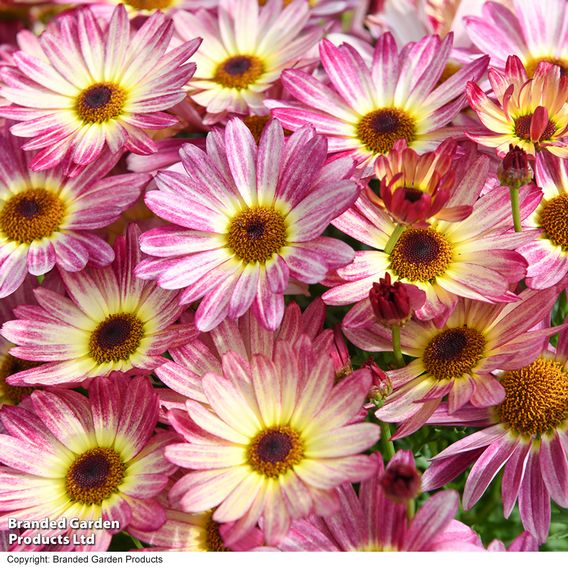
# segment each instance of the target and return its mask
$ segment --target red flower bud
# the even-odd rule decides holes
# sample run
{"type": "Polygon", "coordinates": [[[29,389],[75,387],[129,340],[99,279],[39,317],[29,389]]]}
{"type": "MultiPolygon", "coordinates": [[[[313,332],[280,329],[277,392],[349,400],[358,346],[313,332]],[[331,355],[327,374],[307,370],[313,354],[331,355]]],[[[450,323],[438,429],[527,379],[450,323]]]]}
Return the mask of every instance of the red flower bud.
{"type": "Polygon", "coordinates": [[[380,482],[387,498],[398,503],[403,503],[415,499],[421,491],[421,475],[416,468],[412,452],[405,450],[400,450],[396,454],[390,461],[380,482]]]}
{"type": "Polygon", "coordinates": [[[371,371],[372,379],[372,385],[369,391],[368,396],[369,404],[365,404],[365,408],[370,408],[373,406],[380,408],[383,404],[385,400],[392,392],[392,382],[388,376],[375,362],[371,357],[364,363],[363,367],[368,369],[371,371]]]}
{"type": "Polygon", "coordinates": [[[531,182],[533,178],[533,173],[529,161],[529,157],[523,149],[509,145],[509,151],[504,158],[498,169],[498,175],[500,183],[504,186],[517,189],[531,182]]]}
{"type": "Polygon", "coordinates": [[[426,299],[426,293],[413,285],[403,283],[399,281],[392,284],[390,274],[386,273],[384,278],[380,278],[379,283],[373,283],[369,295],[371,306],[375,315],[380,322],[389,326],[402,324],[412,316],[415,310],[419,309],[424,303],[426,299]]]}

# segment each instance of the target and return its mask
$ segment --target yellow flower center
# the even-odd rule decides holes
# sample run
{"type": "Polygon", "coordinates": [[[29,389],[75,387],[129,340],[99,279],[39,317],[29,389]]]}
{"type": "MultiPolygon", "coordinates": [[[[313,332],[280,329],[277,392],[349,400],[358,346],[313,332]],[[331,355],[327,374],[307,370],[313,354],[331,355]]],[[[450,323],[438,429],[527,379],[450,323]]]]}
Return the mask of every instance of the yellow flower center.
{"type": "Polygon", "coordinates": [[[256,206],[239,212],[232,220],[228,231],[227,244],[239,259],[246,263],[264,263],[281,250],[286,244],[287,233],[286,224],[283,216],[272,208],[256,206]]]}
{"type": "Polygon", "coordinates": [[[568,250],[568,195],[560,195],[545,203],[539,215],[539,223],[542,228],[546,236],[554,245],[561,246],[564,250],[568,250]]]}
{"type": "Polygon", "coordinates": [[[276,478],[284,474],[301,462],[304,456],[304,444],[298,433],[288,426],[278,426],[261,431],[251,442],[247,450],[247,460],[252,469],[265,477],[276,478]]]}
{"type": "Polygon", "coordinates": [[[448,62],[445,67],[439,80],[436,86],[438,86],[442,84],[448,79],[458,72],[462,67],[459,63],[453,62],[448,62]]]}
{"type": "Polygon", "coordinates": [[[568,61],[562,59],[550,57],[546,58],[535,59],[528,61],[525,65],[526,70],[529,77],[533,76],[539,63],[544,62],[550,63],[559,67],[561,71],[561,75],[565,75],[568,71],[568,61]]]}
{"type": "Polygon", "coordinates": [[[556,127],[554,123],[549,120],[544,131],[538,139],[539,140],[533,140],[530,132],[530,127],[533,114],[530,114],[521,116],[515,119],[514,122],[515,135],[519,138],[526,141],[540,142],[549,140],[556,132],[556,127]]]}
{"type": "Polygon", "coordinates": [[[395,142],[404,138],[410,145],[416,136],[416,129],[414,119],[404,112],[395,108],[384,108],[370,112],[363,117],[357,126],[357,135],[360,141],[365,145],[367,149],[376,154],[387,154],[392,148],[395,142]]]}
{"type": "Polygon", "coordinates": [[[225,87],[239,89],[237,90],[245,89],[256,82],[259,77],[264,73],[264,64],[259,58],[253,55],[237,55],[229,58],[224,61],[218,66],[212,80],[225,87]]]}
{"type": "Polygon", "coordinates": [[[452,246],[444,236],[431,228],[408,228],[402,234],[396,243],[390,255],[390,269],[395,272],[399,279],[405,279],[409,281],[432,282],[435,278],[444,274],[453,260],[452,246]]]}
{"type": "Polygon", "coordinates": [[[84,453],[77,457],[67,472],[65,480],[67,497],[72,501],[87,505],[99,505],[116,493],[124,478],[126,469],[118,453],[111,448],[95,448],[84,453]]]}
{"type": "Polygon", "coordinates": [[[120,313],[108,316],[92,333],[89,342],[89,348],[90,356],[99,364],[128,360],[129,357],[135,353],[139,346],[144,335],[144,328],[143,324],[136,316],[126,313],[120,313]]]}
{"type": "Polygon", "coordinates": [[[423,362],[426,371],[437,380],[457,379],[471,373],[483,356],[486,343],[484,336],[476,329],[464,327],[445,329],[432,338],[424,351],[423,362]]]}
{"type": "Polygon", "coordinates": [[[137,10],[146,10],[146,11],[167,9],[172,6],[174,0],[125,0],[125,3],[137,10]]]}
{"type": "Polygon", "coordinates": [[[93,85],[82,91],[77,98],[75,106],[75,111],[82,122],[87,123],[103,123],[116,118],[122,114],[126,100],[126,93],[120,86],[110,82],[101,82],[93,85]]]}
{"type": "Polygon", "coordinates": [[[50,236],[59,229],[64,219],[66,208],[62,199],[54,193],[45,189],[28,189],[9,198],[0,212],[0,228],[9,240],[28,244],[35,240],[40,240],[50,236]]]}
{"type": "Polygon", "coordinates": [[[498,408],[498,414],[500,421],[506,424],[514,431],[527,436],[540,435],[553,430],[562,425],[568,419],[568,372],[561,362],[541,357],[536,359],[533,363],[518,370],[506,372],[500,380],[506,392],[505,400],[498,408]]]}
{"type": "Polygon", "coordinates": [[[0,403],[16,405],[20,403],[25,398],[31,394],[36,389],[33,387],[18,387],[10,385],[5,380],[12,375],[21,371],[36,367],[42,364],[41,362],[31,361],[26,361],[15,357],[7,353],[1,360],[0,367],[0,403]]]}
{"type": "Polygon", "coordinates": [[[205,529],[206,536],[205,537],[205,550],[211,552],[228,552],[231,550],[226,547],[219,531],[219,524],[212,519],[212,513],[207,522],[205,529]]]}

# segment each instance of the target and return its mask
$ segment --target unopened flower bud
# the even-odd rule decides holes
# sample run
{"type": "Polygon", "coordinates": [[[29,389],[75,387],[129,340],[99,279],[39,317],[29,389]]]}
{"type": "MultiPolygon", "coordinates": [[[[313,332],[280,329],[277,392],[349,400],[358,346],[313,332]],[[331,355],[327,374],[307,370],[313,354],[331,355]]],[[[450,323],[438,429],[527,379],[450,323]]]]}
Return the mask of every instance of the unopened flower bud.
{"type": "Polygon", "coordinates": [[[393,389],[391,380],[385,372],[376,364],[372,358],[370,358],[364,363],[363,367],[368,369],[371,371],[372,379],[372,385],[369,391],[368,396],[369,407],[375,406],[374,407],[379,408],[383,405],[385,400],[391,393],[393,389]]]}
{"type": "Polygon", "coordinates": [[[529,158],[525,151],[520,148],[509,145],[509,151],[503,159],[498,169],[498,177],[501,184],[507,187],[517,189],[531,182],[533,178],[533,172],[529,162],[529,158]]]}
{"type": "Polygon", "coordinates": [[[339,324],[334,327],[334,340],[331,353],[331,357],[334,367],[336,373],[335,378],[336,382],[344,378],[353,373],[353,369],[350,358],[347,346],[339,324]]]}
{"type": "Polygon", "coordinates": [[[406,322],[413,314],[418,309],[423,305],[426,299],[426,293],[413,285],[403,283],[399,281],[392,284],[390,274],[386,273],[384,278],[380,278],[379,283],[373,283],[369,295],[370,302],[375,315],[380,322],[387,326],[400,325],[406,322]]]}
{"type": "Polygon", "coordinates": [[[390,461],[380,482],[387,498],[398,503],[405,503],[416,498],[421,491],[421,475],[416,468],[414,458],[411,451],[405,450],[400,450],[396,454],[390,461]]]}

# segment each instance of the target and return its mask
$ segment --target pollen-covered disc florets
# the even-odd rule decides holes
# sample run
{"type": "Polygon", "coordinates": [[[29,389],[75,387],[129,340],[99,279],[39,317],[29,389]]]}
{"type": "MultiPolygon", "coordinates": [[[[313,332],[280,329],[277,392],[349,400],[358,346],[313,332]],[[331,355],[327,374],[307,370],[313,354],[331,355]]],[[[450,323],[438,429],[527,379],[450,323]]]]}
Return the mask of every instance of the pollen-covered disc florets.
{"type": "Polygon", "coordinates": [[[359,123],[357,127],[357,134],[362,143],[374,154],[387,154],[398,140],[405,140],[410,146],[415,138],[415,134],[416,130],[415,121],[408,113],[396,108],[386,108],[372,111],[364,116],[359,123]]]}
{"type": "Polygon", "coordinates": [[[251,442],[247,450],[247,456],[248,462],[252,469],[261,475],[270,478],[276,478],[287,473],[295,465],[299,464],[304,457],[304,445],[298,432],[288,426],[279,426],[264,430],[258,433],[251,442]]]}
{"type": "Polygon", "coordinates": [[[286,244],[287,229],[284,217],[277,211],[270,207],[261,207],[257,206],[240,211],[231,221],[228,231],[227,244],[239,259],[245,263],[264,263],[269,260],[283,248],[286,244]]]}
{"type": "Polygon", "coordinates": [[[397,276],[412,282],[432,282],[437,277],[443,275],[453,259],[452,245],[443,235],[432,228],[409,228],[404,231],[395,245],[390,255],[390,267],[397,276]]]}
{"type": "Polygon", "coordinates": [[[7,238],[18,243],[24,243],[28,244],[35,240],[51,237],[54,232],[58,231],[65,217],[66,205],[62,198],[54,192],[41,188],[36,189],[28,189],[9,198],[0,210],[0,231],[5,234],[7,238]]]}
{"type": "Polygon", "coordinates": [[[446,329],[431,339],[424,351],[423,360],[426,371],[438,380],[447,380],[457,378],[470,374],[484,355],[486,340],[482,333],[473,328],[463,327],[446,329]]]}
{"type": "Polygon", "coordinates": [[[113,448],[93,448],[78,456],[68,470],[66,476],[65,490],[70,501],[85,505],[99,505],[118,491],[125,475],[125,466],[120,456],[113,448]]]}
{"type": "Polygon", "coordinates": [[[497,409],[498,418],[515,432],[527,436],[539,436],[556,429],[568,420],[568,372],[562,362],[552,359],[539,357],[531,364],[518,370],[509,371],[502,376],[501,382],[506,392],[505,400],[497,409]]]}
{"type": "Polygon", "coordinates": [[[262,60],[253,55],[238,55],[229,58],[221,63],[218,67],[213,77],[214,81],[226,88],[245,89],[256,82],[264,72],[264,64],[262,60]]]}
{"type": "Polygon", "coordinates": [[[126,94],[123,88],[116,84],[108,82],[93,84],[82,91],[77,97],[75,110],[80,120],[86,123],[104,123],[119,117],[122,114],[126,100],[126,94]]]}

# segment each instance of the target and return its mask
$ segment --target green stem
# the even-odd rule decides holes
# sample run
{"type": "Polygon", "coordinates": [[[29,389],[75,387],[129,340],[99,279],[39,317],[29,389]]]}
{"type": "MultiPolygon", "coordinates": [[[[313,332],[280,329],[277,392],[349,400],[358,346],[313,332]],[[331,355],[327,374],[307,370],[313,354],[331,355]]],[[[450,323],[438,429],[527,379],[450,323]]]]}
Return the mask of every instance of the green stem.
{"type": "Polygon", "coordinates": [[[401,348],[400,329],[400,324],[393,324],[391,328],[392,332],[392,340],[393,350],[395,361],[397,368],[401,368],[405,366],[401,348]]]}
{"type": "Polygon", "coordinates": [[[142,549],[143,547],[142,543],[136,538],[131,535],[129,535],[137,549],[142,549]]]}
{"type": "Polygon", "coordinates": [[[520,215],[519,198],[519,192],[518,188],[511,187],[509,188],[510,194],[510,198],[515,231],[518,232],[522,232],[522,228],[520,215]]]}
{"type": "Polygon", "coordinates": [[[391,434],[390,425],[385,422],[380,422],[381,434],[381,439],[380,441],[383,452],[382,453],[384,458],[389,462],[395,454],[395,450],[393,442],[390,440],[391,434]]]}
{"type": "Polygon", "coordinates": [[[394,248],[395,245],[401,235],[405,229],[405,225],[401,224],[397,225],[386,244],[384,250],[384,254],[390,254],[394,248]]]}

